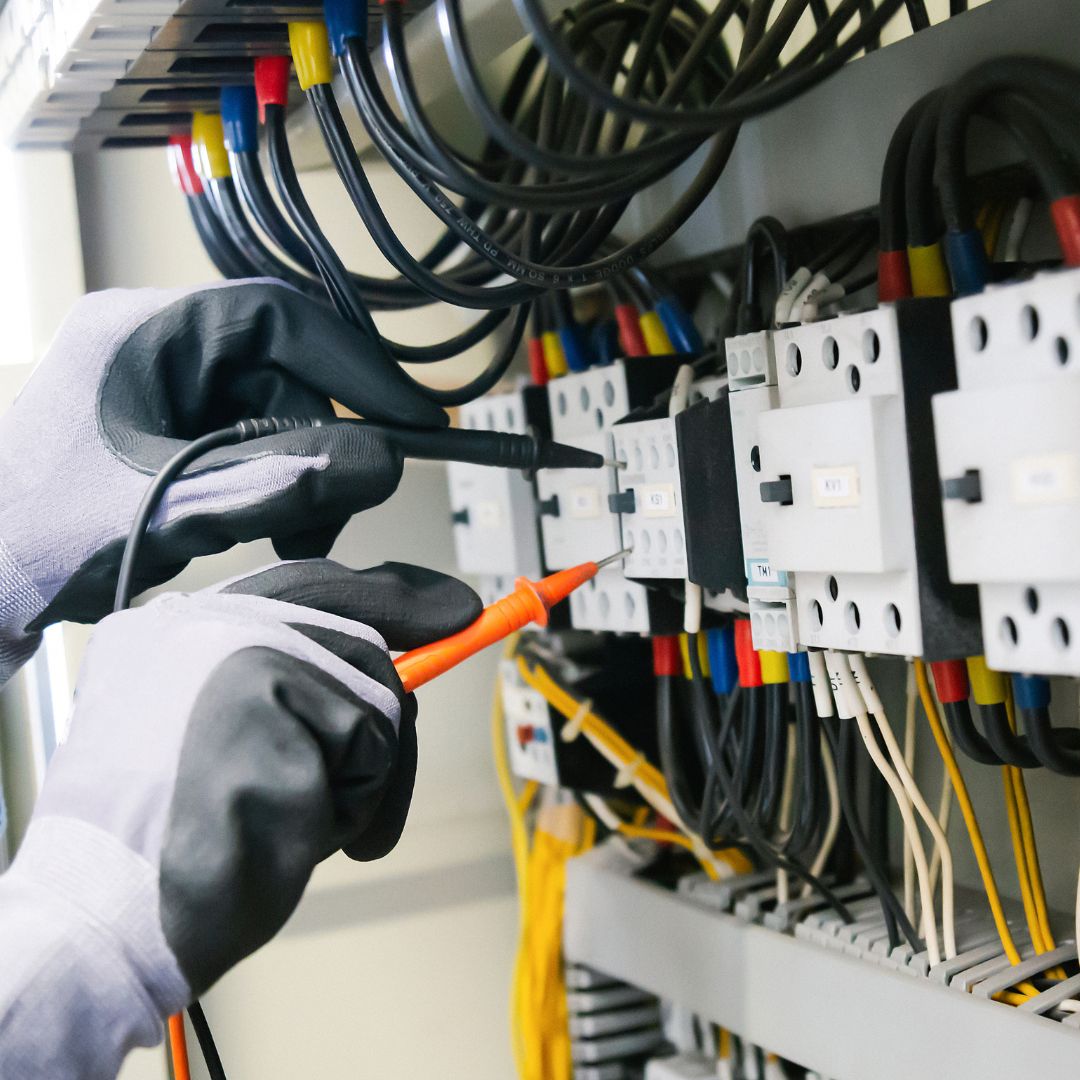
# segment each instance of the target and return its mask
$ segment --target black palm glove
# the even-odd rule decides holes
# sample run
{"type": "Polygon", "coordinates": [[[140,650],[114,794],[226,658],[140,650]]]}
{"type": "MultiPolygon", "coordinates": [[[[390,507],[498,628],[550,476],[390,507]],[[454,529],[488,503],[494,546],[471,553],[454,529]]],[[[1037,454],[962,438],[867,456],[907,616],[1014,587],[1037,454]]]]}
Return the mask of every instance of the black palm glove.
{"type": "Polygon", "coordinates": [[[213,984],[225,971],[271,938],[292,914],[317,863],[340,849],[360,861],[382,857],[397,843],[408,811],[416,767],[415,699],[404,693],[387,650],[417,647],[462,629],[480,615],[481,601],[467,585],[432,571],[394,563],[356,573],[324,559],[276,566],[215,589],[157,597],[143,607],[107,617],[95,630],[81,674],[69,738],[54,757],[27,836],[25,867],[68,867],[50,887],[71,893],[72,901],[108,895],[108,910],[87,914],[87,932],[115,942],[124,972],[135,974],[164,1017],[213,984]]]}
{"type": "MultiPolygon", "coordinates": [[[[87,296],[77,305],[25,390],[0,421],[0,670],[0,684],[34,651],[42,627],[58,620],[94,621],[109,611],[124,541],[151,476],[188,441],[247,417],[331,418],[331,395],[364,417],[426,427],[445,425],[446,414],[424,398],[383,349],[320,305],[278,282],[251,280],[194,291],[116,290],[87,296]]],[[[395,489],[403,467],[399,452],[380,435],[355,424],[290,431],[214,451],[194,464],[169,490],[152,526],[138,564],[137,589],[166,581],[197,556],[224,550],[237,543],[270,536],[282,558],[325,556],[349,516],[384,501],[395,489]]]]}

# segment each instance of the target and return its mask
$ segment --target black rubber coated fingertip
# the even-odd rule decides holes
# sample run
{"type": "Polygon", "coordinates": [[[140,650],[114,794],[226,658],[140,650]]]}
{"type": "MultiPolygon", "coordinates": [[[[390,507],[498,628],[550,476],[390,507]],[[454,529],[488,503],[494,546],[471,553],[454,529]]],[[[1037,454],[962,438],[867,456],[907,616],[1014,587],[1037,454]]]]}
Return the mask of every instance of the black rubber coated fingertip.
{"type": "Polygon", "coordinates": [[[306,530],[287,536],[274,537],[272,541],[275,552],[283,560],[321,559],[327,557],[341,532],[349,520],[344,519],[324,526],[306,530]]]}

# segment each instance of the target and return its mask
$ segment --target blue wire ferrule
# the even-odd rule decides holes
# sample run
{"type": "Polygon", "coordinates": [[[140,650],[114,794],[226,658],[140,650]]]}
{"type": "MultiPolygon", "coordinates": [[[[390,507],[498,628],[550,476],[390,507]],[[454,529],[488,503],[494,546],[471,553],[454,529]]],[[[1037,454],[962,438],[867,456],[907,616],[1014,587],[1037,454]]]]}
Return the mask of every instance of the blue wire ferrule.
{"type": "Polygon", "coordinates": [[[698,354],[704,352],[704,344],[695,324],[687,311],[674,296],[666,295],[657,300],[655,308],[676,350],[682,353],[698,354]]]}
{"type": "Polygon", "coordinates": [[[736,657],[734,629],[730,625],[720,628],[707,629],[706,634],[707,653],[710,669],[710,675],[714,691],[718,695],[731,694],[738,682],[738,666],[736,657]]]}
{"type": "Polygon", "coordinates": [[[804,652],[787,652],[790,683],[811,683],[811,676],[808,653],[804,652]]]}
{"type": "Polygon", "coordinates": [[[229,150],[235,153],[256,152],[258,148],[258,106],[256,92],[254,86],[226,86],[221,89],[220,104],[225,140],[229,150]]]}
{"type": "Polygon", "coordinates": [[[614,363],[621,354],[618,333],[618,324],[612,320],[596,324],[591,330],[589,337],[592,352],[598,364],[603,366],[607,366],[614,363]]]}
{"type": "Polygon", "coordinates": [[[368,32],[368,0],[324,0],[324,17],[332,50],[335,56],[340,57],[346,52],[346,41],[352,37],[366,43],[368,32]]]}
{"type": "Polygon", "coordinates": [[[977,229],[958,231],[949,229],[946,234],[944,243],[946,258],[953,284],[954,293],[958,296],[972,295],[981,292],[985,287],[990,278],[990,269],[986,254],[983,238],[977,229]]]}
{"type": "Polygon", "coordinates": [[[558,328],[558,336],[563,349],[567,365],[570,371],[579,372],[586,370],[591,364],[591,359],[576,325],[565,325],[558,328]]]}
{"type": "Polygon", "coordinates": [[[1013,674],[1012,678],[1013,690],[1017,708],[1029,710],[1047,708],[1051,700],[1051,692],[1049,680],[1041,676],[1013,674]]]}

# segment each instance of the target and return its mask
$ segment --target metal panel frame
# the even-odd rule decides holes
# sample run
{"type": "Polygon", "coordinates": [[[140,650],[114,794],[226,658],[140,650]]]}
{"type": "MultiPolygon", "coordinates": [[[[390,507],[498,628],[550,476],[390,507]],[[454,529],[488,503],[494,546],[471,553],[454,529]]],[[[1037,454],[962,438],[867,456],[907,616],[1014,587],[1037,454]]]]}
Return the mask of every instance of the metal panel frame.
{"type": "Polygon", "coordinates": [[[1080,1059],[1080,1035],[1071,1027],[883,967],[702,907],[680,895],[633,877],[601,849],[570,862],[568,869],[564,936],[566,956],[675,1002],[757,1044],[837,1080],[910,1080],[914,1077],[984,1080],[995,1077],[1038,1077],[1042,1080],[1074,1080],[1080,1059]]]}

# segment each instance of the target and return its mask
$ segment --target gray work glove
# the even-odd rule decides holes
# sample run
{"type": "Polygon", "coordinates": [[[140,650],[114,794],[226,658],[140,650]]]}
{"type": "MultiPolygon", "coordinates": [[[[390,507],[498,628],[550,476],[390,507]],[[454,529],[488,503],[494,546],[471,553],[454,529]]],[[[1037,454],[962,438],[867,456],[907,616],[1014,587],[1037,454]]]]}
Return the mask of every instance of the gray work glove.
{"type": "Polygon", "coordinates": [[[340,849],[356,860],[385,856],[400,836],[411,797],[416,764],[415,699],[404,693],[387,651],[414,647],[458,631],[478,617],[482,602],[468,586],[435,572],[396,563],[357,573],[325,560],[281,564],[216,588],[188,595],[171,593],[105,619],[96,627],[80,676],[69,738],[55,754],[23,846],[0,882],[0,1077],[82,1080],[113,1076],[128,1048],[159,1042],[164,1020],[274,935],[294,910],[316,864],[340,849]]]}
{"type": "MultiPolygon", "coordinates": [[[[247,417],[332,417],[331,396],[365,417],[420,426],[445,425],[446,413],[425,399],[381,347],[318,304],[278,282],[249,280],[198,290],[115,290],[87,296],[76,306],[27,386],[0,422],[0,685],[35,651],[42,627],[59,620],[95,621],[110,610],[121,554],[135,511],[154,473],[188,441],[247,417]]],[[[168,580],[196,556],[222,551],[239,542],[270,536],[282,558],[324,557],[349,516],[384,501],[395,489],[402,469],[401,455],[383,437],[353,424],[297,430],[214,451],[195,463],[169,490],[139,558],[136,591],[168,580]]]]}

